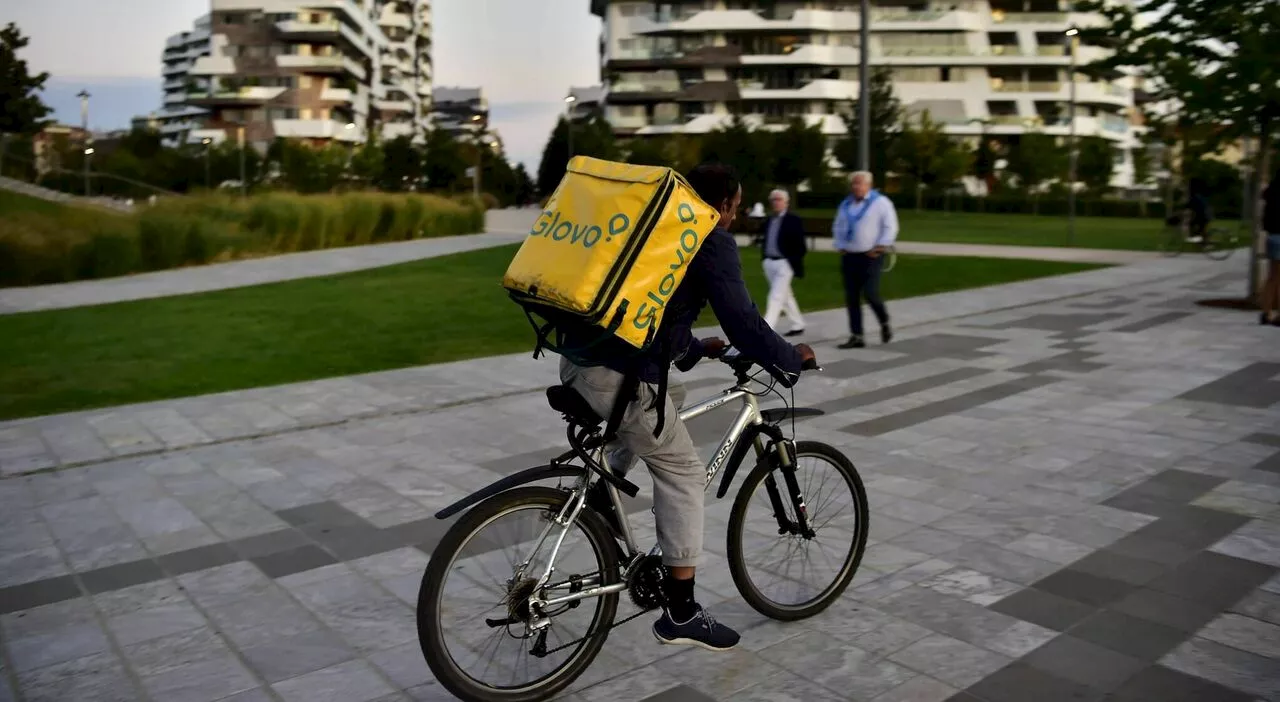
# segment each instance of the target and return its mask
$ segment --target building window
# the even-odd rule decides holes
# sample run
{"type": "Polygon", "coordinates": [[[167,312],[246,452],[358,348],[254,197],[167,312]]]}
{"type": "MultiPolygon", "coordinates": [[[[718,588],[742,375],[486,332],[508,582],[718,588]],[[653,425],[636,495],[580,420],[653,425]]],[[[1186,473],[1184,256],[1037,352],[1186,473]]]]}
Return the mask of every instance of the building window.
{"type": "MultiPolygon", "coordinates": [[[[298,119],[299,113],[298,109],[294,108],[274,108],[269,111],[269,119],[298,119]]],[[[256,113],[261,113],[261,110],[255,110],[256,113]]]]}
{"type": "Polygon", "coordinates": [[[224,12],[222,15],[222,21],[224,24],[237,25],[244,24],[245,20],[245,13],[235,12],[224,12]]]}

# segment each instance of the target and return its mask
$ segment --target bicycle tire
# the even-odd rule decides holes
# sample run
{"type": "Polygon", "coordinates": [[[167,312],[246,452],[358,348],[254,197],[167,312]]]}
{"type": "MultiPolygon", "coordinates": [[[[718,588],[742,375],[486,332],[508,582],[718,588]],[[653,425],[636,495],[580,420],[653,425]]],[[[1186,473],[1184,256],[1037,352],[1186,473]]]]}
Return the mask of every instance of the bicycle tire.
{"type": "MultiPolygon", "coordinates": [[[[459,699],[469,702],[534,702],[550,698],[570,685],[586,670],[598,655],[607,637],[617,612],[618,594],[600,596],[601,605],[579,650],[564,664],[528,686],[517,689],[488,686],[477,681],[456,665],[443,639],[444,633],[440,618],[435,610],[449,570],[459,549],[468,543],[469,537],[502,514],[523,507],[543,505],[558,512],[570,494],[554,488],[532,486],[513,489],[491,497],[475,506],[450,528],[432,554],[423,576],[418,598],[416,615],[420,647],[430,669],[442,686],[459,699]]],[[[618,583],[619,570],[613,536],[600,516],[584,506],[576,519],[590,541],[601,566],[601,585],[618,583]]]]}
{"type": "Polygon", "coordinates": [[[793,621],[808,618],[825,610],[841,596],[855,575],[865,552],[869,524],[868,503],[865,489],[855,466],[845,455],[833,447],[819,442],[803,441],[796,443],[796,459],[817,455],[838,469],[852,490],[858,511],[857,529],[851,551],[835,581],[822,592],[819,597],[803,606],[786,606],[773,602],[761,593],[748,574],[743,554],[742,545],[747,510],[753,493],[766,476],[780,468],[770,463],[758,464],[742,483],[730,514],[726,551],[733,580],[744,600],[760,614],[781,621],[793,621]]]}
{"type": "Polygon", "coordinates": [[[1217,261],[1224,261],[1231,257],[1237,245],[1236,237],[1221,229],[1215,229],[1208,232],[1203,252],[1207,258],[1217,261]]]}
{"type": "Polygon", "coordinates": [[[1185,245],[1185,236],[1180,227],[1166,227],[1162,234],[1157,247],[1160,252],[1167,257],[1176,257],[1181,254],[1185,245]]]}

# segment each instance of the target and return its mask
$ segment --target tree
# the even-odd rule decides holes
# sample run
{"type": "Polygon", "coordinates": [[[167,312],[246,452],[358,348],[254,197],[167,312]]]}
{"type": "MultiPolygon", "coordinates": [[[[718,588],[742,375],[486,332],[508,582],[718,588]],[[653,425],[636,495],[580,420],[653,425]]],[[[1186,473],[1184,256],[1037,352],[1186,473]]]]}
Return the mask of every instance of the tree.
{"type": "Polygon", "coordinates": [[[563,116],[558,119],[545,145],[539,165],[537,182],[539,191],[545,196],[549,195],[558,185],[564,176],[569,158],[569,128],[573,130],[572,137],[573,155],[583,155],[609,160],[618,160],[620,151],[609,124],[602,116],[592,115],[589,119],[576,121],[571,124],[563,116]]]}
{"type": "Polygon", "coordinates": [[[436,190],[452,190],[458,188],[465,178],[466,170],[469,166],[464,157],[460,145],[449,132],[438,128],[428,132],[425,147],[426,151],[424,173],[429,187],[436,190]]]}
{"type": "MultiPolygon", "coordinates": [[[[893,90],[891,75],[889,69],[879,68],[871,72],[868,88],[870,101],[870,169],[878,181],[882,182],[886,172],[891,167],[893,151],[903,117],[903,109],[893,90]]],[[[855,99],[851,110],[841,115],[848,137],[838,142],[833,150],[834,154],[847,171],[857,170],[859,166],[859,101],[855,99]]]]}
{"type": "Polygon", "coordinates": [[[671,166],[669,137],[663,136],[654,136],[652,137],[637,137],[630,140],[626,145],[628,163],[640,165],[661,166],[671,166]]]}
{"type": "Polygon", "coordinates": [[[947,136],[941,124],[934,122],[927,111],[921,112],[916,123],[908,120],[903,123],[902,130],[892,155],[894,170],[903,175],[916,189],[916,207],[921,209],[923,189],[949,186],[965,175],[969,170],[972,156],[963,145],[947,136]]]}
{"type": "Polygon", "coordinates": [[[802,118],[796,117],[789,122],[786,130],[772,135],[772,151],[776,157],[773,171],[774,181],[778,184],[794,187],[805,181],[815,181],[825,173],[826,144],[820,125],[806,126],[802,118]]]}
{"type": "Polygon", "coordinates": [[[516,183],[516,204],[521,206],[533,202],[536,197],[536,187],[528,173],[523,163],[518,163],[514,170],[514,175],[516,183]]]}
{"type": "Polygon", "coordinates": [[[27,62],[18,58],[18,51],[29,45],[29,39],[21,34],[15,23],[9,22],[0,32],[0,133],[32,134],[39,131],[46,122],[46,116],[52,111],[38,96],[49,76],[48,72],[31,75],[27,62]]]}
{"type": "Polygon", "coordinates": [[[773,140],[769,133],[751,129],[739,116],[734,116],[730,123],[720,127],[705,135],[702,142],[702,156],[704,160],[719,162],[733,167],[740,178],[744,205],[764,199],[773,182],[774,163],[773,140]]]}
{"type": "Polygon", "coordinates": [[[1104,138],[1096,136],[1087,136],[1079,139],[1077,145],[1077,161],[1076,178],[1090,191],[1096,193],[1104,192],[1109,188],[1114,169],[1114,157],[1110,143],[1104,138]]]}
{"type": "Polygon", "coordinates": [[[422,186],[423,172],[422,154],[418,147],[414,145],[411,138],[406,135],[385,142],[382,149],[383,156],[380,173],[377,180],[378,187],[386,191],[397,192],[409,189],[416,189],[422,186]]]}
{"type": "MultiPolygon", "coordinates": [[[[1102,12],[1108,21],[1106,27],[1083,31],[1084,39],[1104,40],[1117,51],[1091,68],[1139,67],[1145,72],[1156,99],[1176,101],[1180,114],[1189,122],[1222,127],[1220,137],[1230,139],[1255,135],[1260,141],[1259,172],[1269,173],[1272,136],[1280,119],[1280,66],[1275,53],[1280,41],[1280,4],[1272,0],[1139,0],[1131,4],[1089,0],[1082,5],[1082,10],[1102,12]]],[[[1257,290],[1257,266],[1250,266],[1250,297],[1257,290]]],[[[1257,179],[1254,202],[1260,199],[1263,178],[1257,179]]]]}
{"type": "MultiPolygon", "coordinates": [[[[381,185],[384,173],[384,164],[385,156],[383,147],[376,138],[371,138],[352,151],[350,160],[349,175],[352,179],[364,186],[381,185]]],[[[403,189],[402,185],[401,187],[395,190],[403,189]]]]}
{"type": "MultiPolygon", "coordinates": [[[[1011,148],[1008,158],[1008,173],[1015,177],[1019,187],[1031,193],[1036,193],[1050,180],[1062,178],[1067,171],[1068,155],[1065,149],[1058,143],[1056,138],[1039,132],[1029,131],[1019,136],[1015,145],[1011,148]]],[[[1038,200],[1033,206],[1038,210],[1038,200]]]]}

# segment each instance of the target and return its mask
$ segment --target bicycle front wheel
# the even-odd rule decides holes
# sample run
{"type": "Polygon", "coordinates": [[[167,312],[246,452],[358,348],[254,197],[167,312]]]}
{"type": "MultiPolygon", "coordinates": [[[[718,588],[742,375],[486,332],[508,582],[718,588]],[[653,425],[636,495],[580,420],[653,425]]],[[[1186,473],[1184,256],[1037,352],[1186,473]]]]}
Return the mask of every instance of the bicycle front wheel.
{"type": "Polygon", "coordinates": [[[1172,226],[1167,226],[1162,233],[1158,245],[1158,249],[1165,257],[1175,257],[1181,254],[1184,246],[1186,237],[1183,231],[1180,227],[1172,226]]]}
{"type": "Polygon", "coordinates": [[[1214,229],[1209,232],[1204,245],[1204,252],[1207,257],[1216,261],[1223,261],[1230,257],[1239,244],[1238,239],[1235,234],[1222,229],[1214,229]]]}
{"type": "Polygon", "coordinates": [[[777,620],[790,621],[810,617],[826,609],[843,593],[855,574],[865,550],[869,520],[866,494],[861,479],[851,461],[835,448],[816,442],[796,443],[795,478],[803,496],[808,523],[815,533],[811,537],[783,532],[774,508],[775,495],[783,508],[782,521],[796,520],[796,507],[781,468],[768,461],[757,466],[745,480],[733,506],[729,520],[727,552],[732,578],[745,601],[761,614],[777,620]]]}
{"type": "Polygon", "coordinates": [[[547,600],[591,587],[615,584],[619,577],[616,547],[607,527],[598,515],[585,507],[567,529],[553,522],[571,495],[566,491],[543,487],[524,487],[501,493],[481,502],[454,524],[431,556],[420,589],[417,608],[417,624],[421,649],[435,678],[456,697],[471,702],[532,702],[549,698],[572,683],[600,652],[616,613],[618,594],[572,601],[544,612],[534,612],[528,601],[537,593],[547,600]],[[537,586],[558,541],[560,546],[554,557],[555,571],[544,589],[537,586]],[[532,625],[540,615],[550,621],[541,628],[532,625]]]}

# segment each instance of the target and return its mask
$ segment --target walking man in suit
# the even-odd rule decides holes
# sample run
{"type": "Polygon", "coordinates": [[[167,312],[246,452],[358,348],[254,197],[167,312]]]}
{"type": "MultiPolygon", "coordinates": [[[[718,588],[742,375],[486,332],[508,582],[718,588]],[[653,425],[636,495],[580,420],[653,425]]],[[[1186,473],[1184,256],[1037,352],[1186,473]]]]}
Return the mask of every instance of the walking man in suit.
{"type": "Polygon", "coordinates": [[[834,246],[840,253],[851,336],[848,341],[840,345],[841,349],[865,348],[866,344],[864,340],[861,297],[865,296],[880,324],[882,343],[888,343],[893,336],[887,311],[880,295],[879,285],[883,263],[883,254],[896,240],[899,229],[897,214],[892,202],[872,187],[872,176],[870,172],[860,171],[853,174],[851,181],[851,194],[839,205],[833,225],[834,246]]]}
{"type": "Polygon", "coordinates": [[[805,323],[792,290],[792,278],[803,278],[803,261],[806,251],[803,223],[800,217],[788,211],[790,194],[780,189],[770,193],[770,203],[774,214],[767,221],[762,243],[764,271],[770,287],[764,320],[775,331],[783,313],[789,318],[791,328],[784,336],[796,336],[804,331],[805,323]]]}

